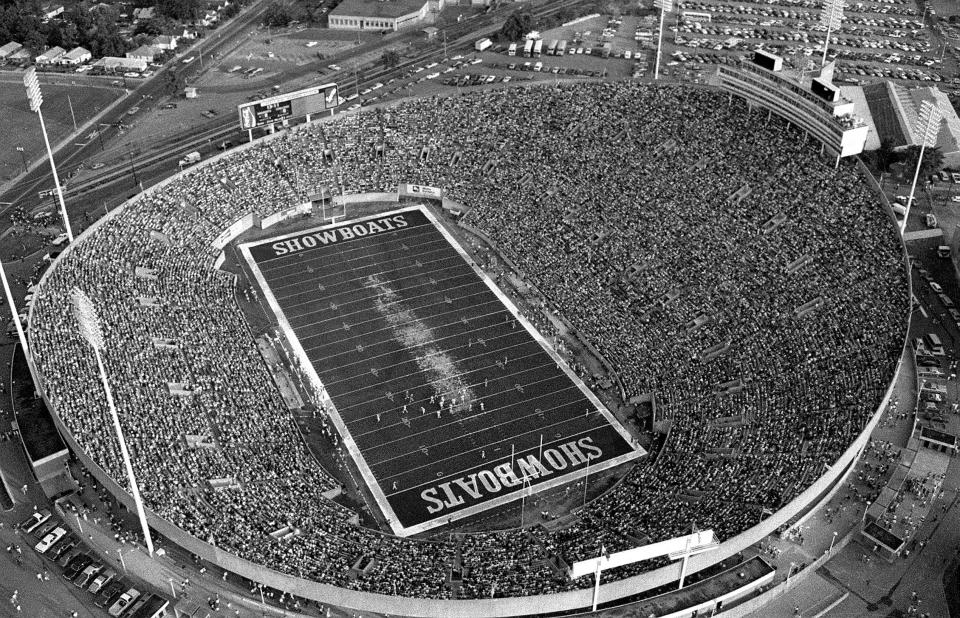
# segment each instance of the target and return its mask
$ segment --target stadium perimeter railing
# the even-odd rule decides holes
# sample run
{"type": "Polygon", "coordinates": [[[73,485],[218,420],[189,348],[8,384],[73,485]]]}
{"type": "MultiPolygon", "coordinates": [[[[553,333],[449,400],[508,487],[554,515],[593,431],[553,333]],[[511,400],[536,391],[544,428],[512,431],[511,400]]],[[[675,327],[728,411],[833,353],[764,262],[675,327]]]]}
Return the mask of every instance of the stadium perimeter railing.
{"type": "MultiPolygon", "coordinates": [[[[147,510],[147,516],[151,527],[179,546],[224,569],[284,592],[328,604],[357,610],[418,617],[438,617],[491,618],[565,612],[591,606],[593,590],[588,588],[545,595],[493,599],[447,600],[401,597],[345,589],[288,575],[242,558],[193,536],[147,510]]],[[[695,573],[737,554],[766,537],[791,520],[844,478],[861,454],[888,404],[901,370],[902,356],[880,403],[864,429],[827,472],[777,512],[757,525],[721,543],[717,549],[690,558],[687,574],[695,573]]],[[[185,171],[166,179],[127,201],[94,223],[57,257],[39,283],[41,289],[48,276],[68,257],[73,249],[95,233],[106,222],[142,197],[162,190],[166,185],[217,161],[282,136],[282,131],[211,158],[185,171]]],[[[46,403],[62,436],[79,460],[104,487],[129,509],[134,509],[133,499],[103,468],[78,446],[46,394],[42,377],[30,358],[31,370],[38,379],[38,390],[46,403]]],[[[650,572],[601,585],[599,597],[601,603],[631,596],[679,580],[681,564],[677,562],[650,572]]],[[[901,238],[901,249],[909,285],[910,267],[906,247],[901,238]]],[[[879,187],[859,159],[858,167],[875,190],[879,187]]],[[[888,203],[882,205],[895,226],[898,222],[888,203]]],[[[903,345],[907,346],[910,330],[906,328],[903,345]]],[[[329,122],[331,118],[322,118],[315,122],[329,122]]]]}

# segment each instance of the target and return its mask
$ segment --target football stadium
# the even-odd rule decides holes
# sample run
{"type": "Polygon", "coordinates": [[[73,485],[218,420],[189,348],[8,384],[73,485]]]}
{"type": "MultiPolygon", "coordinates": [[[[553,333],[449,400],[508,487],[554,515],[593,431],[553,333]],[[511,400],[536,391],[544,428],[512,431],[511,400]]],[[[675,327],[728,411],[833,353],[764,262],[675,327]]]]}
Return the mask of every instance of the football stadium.
{"type": "MultiPolygon", "coordinates": [[[[81,333],[70,302],[77,289],[89,297],[102,323],[104,363],[152,530],[208,561],[298,599],[393,615],[472,616],[542,615],[590,609],[594,578],[570,576],[574,563],[710,529],[717,546],[688,560],[690,575],[709,569],[798,518],[844,481],[888,399],[904,348],[910,312],[907,259],[894,219],[857,164],[837,164],[800,127],[715,88],[612,82],[520,87],[410,100],[313,122],[227,152],[137,195],[84,232],[45,274],[29,320],[38,386],[75,456],[129,509],[133,506],[93,352],[81,333]]],[[[680,564],[664,555],[603,571],[598,593],[605,604],[676,584],[680,564]]]]}

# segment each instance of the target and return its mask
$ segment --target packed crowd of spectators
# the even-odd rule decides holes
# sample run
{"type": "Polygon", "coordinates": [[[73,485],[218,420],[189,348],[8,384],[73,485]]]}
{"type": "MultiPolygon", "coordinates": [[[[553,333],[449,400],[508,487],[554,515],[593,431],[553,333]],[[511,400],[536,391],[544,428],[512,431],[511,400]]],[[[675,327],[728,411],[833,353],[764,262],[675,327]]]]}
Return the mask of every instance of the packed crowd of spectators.
{"type": "MultiPolygon", "coordinates": [[[[597,83],[480,92],[458,97],[422,99],[317,123],[209,163],[135,199],[72,249],[45,279],[31,319],[31,335],[45,393],[79,445],[124,487],[126,483],[92,354],[80,335],[67,298],[73,286],[85,290],[99,310],[107,340],[106,365],[145,501],[152,511],[198,538],[279,571],[345,587],[406,596],[446,598],[449,568],[462,565],[461,598],[526,595],[590,585],[556,578],[547,561],[553,555],[569,562],[685,533],[693,523],[729,539],[793,499],[834,462],[863,429],[891,380],[902,348],[909,302],[903,259],[895,228],[854,169],[818,158],[818,145],[737,101],[712,91],[621,83],[597,83]],[[471,207],[465,221],[484,232],[561,314],[615,366],[629,396],[655,392],[667,437],[659,457],[640,461],[614,489],[587,506],[574,523],[558,530],[504,531],[429,540],[401,539],[356,525],[352,512],[321,495],[338,483],[308,453],[235,301],[235,276],[213,268],[218,252],[211,243],[228,226],[250,212],[263,216],[295,205],[323,187],[333,192],[391,191],[404,182],[440,187],[453,199],[471,207]],[[377,565],[359,579],[347,576],[352,566],[365,556],[377,565]],[[182,383],[193,395],[172,395],[168,383],[182,383]],[[185,436],[205,436],[214,446],[192,446],[185,436]],[[297,531],[280,541],[269,534],[288,527],[297,531]],[[174,347],[153,345],[154,338],[175,341],[174,347]],[[727,199],[747,186],[746,198],[727,199]]],[[[647,563],[610,572],[616,579],[656,566],[647,563]]]]}

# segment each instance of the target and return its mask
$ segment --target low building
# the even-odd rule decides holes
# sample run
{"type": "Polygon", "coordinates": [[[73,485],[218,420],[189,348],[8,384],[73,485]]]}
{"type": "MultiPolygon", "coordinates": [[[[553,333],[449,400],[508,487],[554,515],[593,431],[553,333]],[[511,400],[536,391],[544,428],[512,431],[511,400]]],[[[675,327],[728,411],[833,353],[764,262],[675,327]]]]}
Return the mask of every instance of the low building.
{"type": "MultiPolygon", "coordinates": [[[[329,28],[339,30],[370,31],[396,31],[403,28],[417,25],[426,21],[431,11],[432,0],[343,0],[329,15],[328,22],[329,28]]],[[[442,9],[442,1],[438,5],[442,9]]]]}
{"type": "Polygon", "coordinates": [[[142,45],[136,49],[125,54],[126,58],[143,60],[148,63],[152,63],[155,57],[160,53],[158,49],[151,45],[142,45]]]}
{"type": "Polygon", "coordinates": [[[36,64],[52,64],[59,61],[59,59],[67,52],[63,48],[56,46],[49,49],[35,58],[36,64]]]}
{"type": "Polygon", "coordinates": [[[142,72],[146,70],[148,65],[147,61],[137,58],[103,57],[92,65],[108,72],[142,72]]]}
{"type": "Polygon", "coordinates": [[[882,81],[863,86],[864,94],[876,124],[879,140],[888,142],[896,149],[906,148],[912,145],[920,145],[923,128],[919,126],[918,119],[921,105],[926,101],[932,104],[939,110],[942,119],[937,134],[936,145],[944,157],[945,166],[952,167],[960,165],[960,118],[950,102],[947,94],[934,87],[920,87],[910,89],[903,85],[889,81],[882,81]]]}
{"type": "Polygon", "coordinates": [[[79,65],[88,61],[93,57],[90,51],[82,47],[75,47],[75,48],[64,54],[58,59],[58,63],[65,65],[79,65]]]}
{"type": "Polygon", "coordinates": [[[145,8],[137,8],[133,10],[133,14],[134,20],[146,20],[151,19],[155,17],[155,7],[147,7],[145,8]]]}
{"type": "Polygon", "coordinates": [[[151,43],[152,46],[165,51],[171,51],[177,49],[177,37],[169,35],[161,35],[156,37],[155,37],[151,43]]]}
{"type": "Polygon", "coordinates": [[[6,59],[15,53],[22,49],[23,46],[19,43],[15,42],[9,42],[0,47],[0,59],[6,59]]]}
{"type": "Polygon", "coordinates": [[[218,22],[220,17],[218,11],[214,10],[207,10],[204,14],[204,16],[196,20],[196,25],[204,27],[208,27],[218,22]]]}
{"type": "Polygon", "coordinates": [[[64,13],[65,9],[62,4],[51,3],[53,4],[46,4],[42,6],[41,11],[45,20],[49,20],[54,18],[64,13]]]}

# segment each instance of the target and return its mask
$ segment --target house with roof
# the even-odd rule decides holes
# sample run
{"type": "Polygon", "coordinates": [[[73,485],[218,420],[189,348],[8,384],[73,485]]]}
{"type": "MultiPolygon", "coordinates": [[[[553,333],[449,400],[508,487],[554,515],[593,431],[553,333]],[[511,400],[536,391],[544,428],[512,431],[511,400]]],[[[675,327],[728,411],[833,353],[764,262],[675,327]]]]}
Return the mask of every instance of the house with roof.
{"type": "Polygon", "coordinates": [[[150,42],[152,46],[165,51],[171,51],[177,49],[177,37],[170,35],[159,35],[150,42]]]}
{"type": "Polygon", "coordinates": [[[20,43],[14,42],[9,42],[0,47],[0,59],[6,59],[13,54],[18,51],[23,47],[20,43]]]}
{"type": "Polygon", "coordinates": [[[56,46],[35,57],[36,64],[52,64],[58,61],[66,52],[63,48],[56,46]]]}
{"type": "Polygon", "coordinates": [[[95,62],[93,66],[101,68],[105,71],[122,72],[142,72],[146,70],[148,63],[144,59],[136,58],[104,57],[95,62]]]}
{"type": "Polygon", "coordinates": [[[145,8],[137,8],[133,10],[133,16],[134,20],[146,20],[154,18],[156,11],[155,7],[147,7],[145,8]]]}
{"type": "Polygon", "coordinates": [[[44,20],[47,21],[56,17],[64,13],[65,9],[62,4],[50,3],[42,6],[41,10],[44,20]]]}
{"type": "Polygon", "coordinates": [[[142,60],[148,63],[152,63],[154,59],[161,52],[157,48],[151,45],[142,45],[134,50],[125,53],[126,58],[142,60]]]}
{"type": "Polygon", "coordinates": [[[89,61],[92,57],[91,51],[79,46],[72,49],[68,52],[62,55],[58,60],[59,64],[75,66],[89,61]]]}

